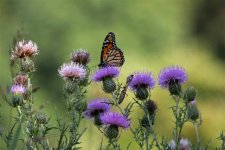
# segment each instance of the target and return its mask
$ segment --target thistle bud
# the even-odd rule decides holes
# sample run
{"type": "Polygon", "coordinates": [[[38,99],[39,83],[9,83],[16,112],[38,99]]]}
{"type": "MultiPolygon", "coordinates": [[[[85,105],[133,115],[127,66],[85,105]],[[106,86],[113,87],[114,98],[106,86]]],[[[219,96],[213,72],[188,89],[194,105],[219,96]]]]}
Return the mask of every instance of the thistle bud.
{"type": "Polygon", "coordinates": [[[89,82],[90,69],[86,66],[84,66],[84,68],[86,71],[87,72],[84,78],[82,79],[81,79],[79,84],[83,86],[87,86],[89,84],[88,80],[89,82]]]}
{"type": "Polygon", "coordinates": [[[66,94],[70,94],[74,93],[77,88],[77,85],[74,81],[70,80],[66,82],[64,86],[64,90],[68,93],[66,94]]]}
{"type": "Polygon", "coordinates": [[[145,86],[141,86],[139,87],[138,87],[135,93],[135,95],[138,99],[143,100],[147,99],[149,94],[148,88],[144,87],[145,86]]]}
{"type": "Polygon", "coordinates": [[[195,121],[199,118],[199,111],[196,104],[196,100],[193,101],[192,101],[188,104],[187,115],[188,119],[195,121]]]}
{"type": "Polygon", "coordinates": [[[106,129],[106,134],[108,138],[113,139],[117,137],[118,137],[119,132],[118,127],[119,126],[111,125],[106,129]]]}
{"type": "Polygon", "coordinates": [[[99,113],[98,115],[94,115],[94,124],[97,126],[101,126],[102,124],[102,122],[100,118],[100,117],[99,113]]]}
{"type": "Polygon", "coordinates": [[[169,83],[169,91],[171,95],[180,95],[181,91],[182,91],[181,84],[179,84],[177,80],[171,80],[169,83]]]}
{"type": "Polygon", "coordinates": [[[143,128],[144,126],[146,128],[152,126],[150,125],[154,125],[155,119],[155,115],[150,115],[148,120],[147,114],[146,116],[145,114],[141,120],[141,124],[143,128]]]}
{"type": "Polygon", "coordinates": [[[12,106],[14,107],[21,106],[23,104],[23,100],[21,96],[16,96],[18,95],[12,97],[12,106]]]}
{"type": "Polygon", "coordinates": [[[111,93],[116,90],[116,84],[112,78],[107,78],[103,79],[103,88],[106,93],[111,93]]]}
{"type": "Polygon", "coordinates": [[[87,102],[85,101],[81,101],[79,102],[75,105],[75,109],[79,112],[84,112],[87,108],[87,102]]]}
{"type": "Polygon", "coordinates": [[[146,128],[151,126],[150,125],[147,115],[146,117],[146,115],[142,117],[144,118],[141,119],[141,126],[146,128]]]}
{"type": "Polygon", "coordinates": [[[184,95],[184,99],[186,102],[190,102],[195,100],[196,94],[197,93],[195,88],[193,87],[188,87],[185,92],[184,95]]]}
{"type": "Polygon", "coordinates": [[[36,114],[35,112],[35,117],[34,117],[36,121],[40,124],[46,124],[48,120],[47,115],[45,113],[41,112],[37,112],[36,114]]]}

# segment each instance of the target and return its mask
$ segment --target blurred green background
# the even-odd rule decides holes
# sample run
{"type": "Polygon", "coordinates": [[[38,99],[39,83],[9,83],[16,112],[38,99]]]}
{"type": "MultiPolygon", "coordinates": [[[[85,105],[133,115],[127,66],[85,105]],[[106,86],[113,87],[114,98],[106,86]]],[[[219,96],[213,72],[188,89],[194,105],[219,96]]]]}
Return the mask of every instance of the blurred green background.
{"type": "MultiPolygon", "coordinates": [[[[168,1],[164,0],[141,0],[137,1],[133,0],[122,1],[116,0],[112,1],[108,0],[51,0],[0,0],[0,85],[4,88],[10,84],[9,57],[9,49],[11,48],[12,40],[18,30],[23,27],[25,35],[25,39],[30,39],[38,44],[40,53],[35,59],[37,70],[33,77],[33,85],[42,87],[35,95],[35,110],[39,110],[41,105],[45,106],[41,111],[45,111],[51,119],[50,124],[54,126],[56,115],[64,119],[66,115],[66,107],[62,92],[63,81],[59,76],[57,71],[61,64],[69,61],[70,54],[74,49],[83,48],[90,52],[92,59],[90,66],[93,72],[97,69],[102,43],[107,33],[111,31],[115,32],[118,47],[122,49],[124,53],[126,61],[121,70],[121,74],[119,81],[124,83],[127,75],[137,70],[141,71],[152,70],[156,77],[161,68],[173,64],[177,64],[184,67],[187,71],[189,80],[183,87],[194,85],[198,90],[197,102],[204,122],[200,128],[200,133],[203,144],[211,140],[211,148],[220,145],[216,139],[222,129],[225,130],[225,43],[225,2],[222,0],[172,0],[168,1]]],[[[156,101],[159,109],[155,125],[158,135],[164,136],[170,140],[172,136],[172,131],[173,123],[172,112],[169,108],[173,102],[167,91],[156,87],[152,92],[152,99],[156,101]]],[[[89,120],[84,122],[84,126],[91,126],[87,131],[83,137],[81,146],[85,149],[97,149],[100,144],[102,136],[89,120]]],[[[9,115],[15,116],[16,111],[11,109],[1,98],[0,115],[1,113],[0,125],[3,130],[7,131],[14,120],[9,118],[9,115]]],[[[97,97],[110,97],[102,92],[100,84],[92,83],[88,90],[88,100],[97,97]]],[[[187,123],[184,128],[183,137],[195,142],[194,128],[191,123],[187,123]]],[[[125,147],[132,139],[130,131],[123,131],[120,142],[125,147]]],[[[52,131],[49,135],[50,142],[53,146],[57,141],[58,132],[52,131]]],[[[132,118],[140,118],[141,114],[138,108],[133,108],[132,118]]],[[[131,101],[134,94],[130,93],[125,102],[131,101]]],[[[134,141],[131,146],[136,150],[137,146],[134,141]]],[[[1,140],[0,149],[5,148],[1,140]]],[[[136,126],[133,122],[132,126],[136,126]]]]}

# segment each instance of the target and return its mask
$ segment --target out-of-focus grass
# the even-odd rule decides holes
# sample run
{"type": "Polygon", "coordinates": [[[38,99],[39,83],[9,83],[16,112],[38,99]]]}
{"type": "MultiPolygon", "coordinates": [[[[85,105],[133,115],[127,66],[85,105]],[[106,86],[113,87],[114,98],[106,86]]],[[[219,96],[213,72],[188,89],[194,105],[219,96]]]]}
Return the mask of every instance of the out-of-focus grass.
{"type": "MultiPolygon", "coordinates": [[[[126,61],[124,65],[121,69],[121,75],[119,81],[124,83],[127,75],[138,70],[142,71],[152,70],[156,77],[162,67],[173,64],[183,66],[187,71],[189,80],[185,87],[192,85],[198,89],[197,102],[203,118],[203,123],[200,129],[200,134],[204,143],[211,139],[215,139],[224,127],[225,122],[223,118],[225,102],[225,77],[224,63],[220,62],[210,50],[213,49],[191,35],[193,10],[197,2],[173,0],[167,3],[163,0],[141,1],[132,1],[133,5],[123,1],[105,1],[101,0],[93,1],[77,1],[63,2],[59,0],[54,2],[41,0],[29,2],[25,0],[17,1],[7,0],[9,1],[0,1],[0,66],[2,69],[0,76],[0,84],[3,88],[10,84],[10,75],[8,65],[8,52],[12,42],[12,38],[23,23],[26,39],[30,39],[38,43],[40,54],[35,58],[37,69],[33,77],[34,86],[39,86],[42,88],[34,95],[34,109],[46,112],[51,119],[50,126],[55,124],[56,114],[61,118],[65,118],[66,114],[66,109],[62,93],[63,80],[58,76],[57,70],[63,62],[68,61],[69,55],[73,49],[84,48],[88,50],[92,57],[92,61],[90,65],[92,72],[97,69],[102,43],[105,36],[109,31],[115,32],[118,46],[124,51],[126,61]],[[39,109],[40,105],[44,105],[43,109],[39,109]]],[[[158,134],[171,138],[171,134],[173,125],[172,113],[169,109],[173,102],[167,91],[156,87],[152,92],[152,99],[156,101],[159,108],[155,125],[156,130],[158,134]]],[[[86,149],[96,149],[100,145],[92,143],[101,143],[102,136],[88,119],[83,126],[90,126],[82,139],[82,146],[86,149]]],[[[12,116],[16,116],[16,111],[7,106],[5,102],[1,101],[1,118],[0,125],[7,131],[11,121],[11,126],[14,119],[9,120],[9,115],[12,110],[12,116]]],[[[97,97],[109,97],[109,95],[104,94],[101,89],[101,84],[92,83],[88,89],[89,93],[87,100],[97,97]]],[[[191,124],[187,124],[182,135],[194,141],[195,139],[194,130],[191,124]]],[[[124,145],[128,144],[132,138],[129,131],[123,131],[120,142],[124,145]]],[[[49,135],[50,143],[56,143],[58,133],[53,130],[49,135]]],[[[134,108],[132,118],[141,117],[138,108],[134,108]]],[[[130,93],[124,103],[131,101],[134,94],[130,93]]],[[[212,140],[212,146],[218,145],[218,141],[212,140]]],[[[137,146],[133,141],[132,145],[135,149],[137,146]]],[[[0,142],[0,148],[4,147],[0,142]]],[[[131,126],[136,126],[133,122],[131,126]]]]}

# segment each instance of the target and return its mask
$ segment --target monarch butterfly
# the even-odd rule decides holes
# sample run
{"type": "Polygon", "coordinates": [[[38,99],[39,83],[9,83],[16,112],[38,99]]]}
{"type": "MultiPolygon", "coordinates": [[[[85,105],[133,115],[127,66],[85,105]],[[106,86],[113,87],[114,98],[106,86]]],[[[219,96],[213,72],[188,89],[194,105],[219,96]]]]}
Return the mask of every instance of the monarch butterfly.
{"type": "Polygon", "coordinates": [[[123,53],[120,48],[117,47],[115,39],[115,34],[113,32],[109,32],[106,37],[103,43],[101,54],[99,67],[106,67],[110,66],[121,67],[124,63],[125,60],[124,57],[123,53]]]}
{"type": "Polygon", "coordinates": [[[126,84],[123,88],[120,94],[119,101],[118,99],[118,104],[121,104],[125,97],[126,93],[127,90],[129,85],[133,78],[133,75],[130,75],[127,77],[126,84]]]}

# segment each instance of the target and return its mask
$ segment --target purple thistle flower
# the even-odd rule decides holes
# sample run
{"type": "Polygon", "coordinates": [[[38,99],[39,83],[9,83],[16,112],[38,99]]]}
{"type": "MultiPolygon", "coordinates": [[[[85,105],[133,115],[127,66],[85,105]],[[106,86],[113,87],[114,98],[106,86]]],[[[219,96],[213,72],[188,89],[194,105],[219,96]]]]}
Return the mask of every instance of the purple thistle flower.
{"type": "Polygon", "coordinates": [[[14,84],[11,88],[11,92],[14,94],[24,94],[26,92],[26,88],[23,86],[18,84],[14,84]]]}
{"type": "Polygon", "coordinates": [[[93,80],[97,82],[97,81],[101,81],[105,78],[109,78],[107,77],[113,78],[118,77],[119,73],[119,72],[118,68],[114,67],[102,67],[104,68],[100,68],[99,70],[95,71],[97,72],[93,75],[92,80],[93,80]]]}
{"type": "Polygon", "coordinates": [[[69,79],[84,79],[86,77],[86,73],[87,73],[83,66],[73,62],[69,62],[71,63],[63,64],[58,71],[61,77],[63,77],[64,80],[69,79]]]}
{"type": "Polygon", "coordinates": [[[92,100],[92,101],[88,103],[87,110],[84,112],[84,116],[87,118],[91,118],[97,116],[95,115],[100,115],[109,111],[110,111],[111,107],[111,106],[108,101],[109,100],[103,99],[96,99],[92,100]]]}
{"type": "Polygon", "coordinates": [[[163,68],[160,72],[158,78],[158,84],[163,88],[165,88],[169,87],[169,83],[172,81],[176,81],[177,83],[181,85],[182,84],[187,81],[187,75],[184,68],[177,66],[170,66],[163,68]]]}
{"type": "Polygon", "coordinates": [[[128,128],[130,126],[130,122],[127,118],[120,114],[116,112],[109,112],[107,113],[106,113],[101,116],[101,120],[103,123],[103,124],[107,125],[111,125],[124,128],[128,128]]]}
{"type": "Polygon", "coordinates": [[[154,88],[155,83],[153,75],[151,72],[138,72],[134,73],[133,79],[131,81],[129,85],[130,89],[134,91],[136,91],[138,87],[142,87],[141,86],[148,88],[154,88]]]}

